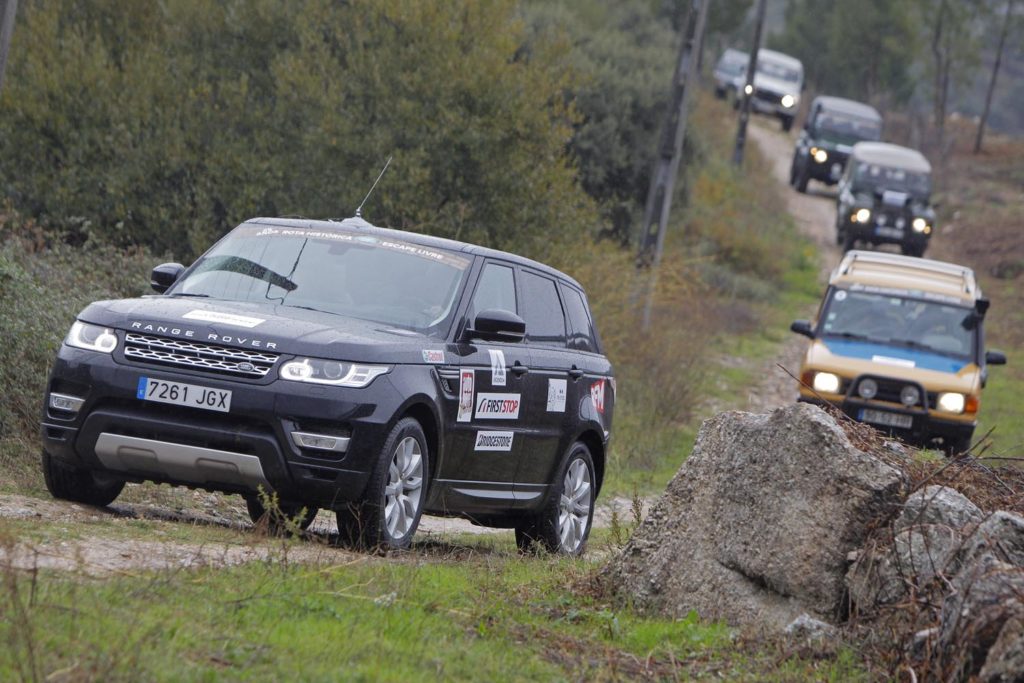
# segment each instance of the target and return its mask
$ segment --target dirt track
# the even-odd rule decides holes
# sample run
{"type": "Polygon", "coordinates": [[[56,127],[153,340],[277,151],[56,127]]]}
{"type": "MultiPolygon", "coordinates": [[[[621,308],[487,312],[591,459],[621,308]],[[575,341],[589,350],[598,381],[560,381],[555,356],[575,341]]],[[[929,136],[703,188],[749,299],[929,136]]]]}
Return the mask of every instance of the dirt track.
{"type": "MultiPolygon", "coordinates": [[[[47,538],[13,547],[0,546],[0,562],[6,559],[22,568],[41,567],[83,571],[93,574],[108,574],[143,569],[192,567],[206,565],[222,566],[272,558],[281,552],[282,544],[260,539],[247,531],[250,524],[239,497],[164,488],[131,491],[139,487],[132,484],[117,504],[105,509],[15,495],[0,495],[0,519],[46,522],[58,528],[67,524],[76,530],[66,538],[47,538]],[[161,531],[142,540],[128,532],[132,523],[183,524],[212,530],[210,541],[160,540],[161,531]]],[[[840,258],[833,238],[834,194],[830,188],[813,183],[808,195],[800,195],[787,185],[794,138],[779,131],[777,122],[757,117],[751,120],[750,138],[773,163],[780,192],[801,231],[820,246],[822,281],[840,258]]],[[[796,374],[807,342],[795,334],[787,340],[777,356],[757,370],[763,381],[749,392],[747,409],[761,413],[792,402],[795,394],[794,381],[777,364],[796,374]]],[[[321,512],[311,529],[314,542],[288,546],[288,558],[301,561],[349,561],[360,556],[327,543],[336,531],[333,515],[321,512]]],[[[416,541],[429,544],[449,542],[460,534],[508,534],[512,532],[478,527],[464,520],[424,517],[416,541]]],[[[595,513],[595,525],[609,527],[613,509],[623,521],[631,520],[631,500],[621,497],[601,500],[595,513]]],[[[729,362],[752,362],[739,357],[729,362]]]]}

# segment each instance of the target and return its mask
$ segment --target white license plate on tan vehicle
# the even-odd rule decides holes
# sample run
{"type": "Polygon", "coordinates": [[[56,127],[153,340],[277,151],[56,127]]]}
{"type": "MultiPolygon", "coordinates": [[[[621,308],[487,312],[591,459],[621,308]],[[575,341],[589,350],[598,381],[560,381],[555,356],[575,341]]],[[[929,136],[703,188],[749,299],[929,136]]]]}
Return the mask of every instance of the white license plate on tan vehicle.
{"type": "Polygon", "coordinates": [[[908,429],[912,427],[913,421],[913,416],[870,409],[863,409],[860,413],[860,420],[869,423],[908,429]]]}
{"type": "Polygon", "coordinates": [[[143,400],[198,408],[222,412],[229,412],[232,392],[228,390],[217,389],[183,383],[166,381],[152,378],[140,377],[137,388],[137,398],[143,400]]]}

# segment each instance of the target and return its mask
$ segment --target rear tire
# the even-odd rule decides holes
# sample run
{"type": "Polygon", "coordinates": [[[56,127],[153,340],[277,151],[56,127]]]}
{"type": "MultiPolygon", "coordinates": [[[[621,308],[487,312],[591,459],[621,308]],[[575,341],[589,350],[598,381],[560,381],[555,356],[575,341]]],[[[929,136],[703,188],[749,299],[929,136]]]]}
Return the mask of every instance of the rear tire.
{"type": "Polygon", "coordinates": [[[55,459],[43,450],[42,455],[42,468],[47,489],[56,498],[89,505],[106,506],[113,502],[124,488],[124,480],[97,474],[90,470],[77,468],[55,459]]]}
{"type": "Polygon", "coordinates": [[[421,425],[413,418],[404,418],[395,425],[384,444],[361,501],[336,512],[341,540],[353,540],[364,547],[388,550],[409,548],[422,515],[426,497],[430,461],[426,438],[421,425]]]}
{"type": "Polygon", "coordinates": [[[287,531],[290,522],[294,522],[300,530],[305,531],[313,522],[319,511],[317,507],[292,502],[282,501],[278,502],[277,509],[267,511],[257,496],[246,496],[245,500],[249,516],[254,524],[266,524],[269,532],[274,535],[278,535],[287,531]]]}
{"type": "Polygon", "coordinates": [[[590,452],[586,445],[576,441],[569,450],[568,455],[556,474],[552,494],[539,515],[525,520],[515,527],[516,546],[523,552],[530,551],[537,543],[553,554],[579,556],[584,552],[592,525],[596,488],[595,470],[590,452]]]}

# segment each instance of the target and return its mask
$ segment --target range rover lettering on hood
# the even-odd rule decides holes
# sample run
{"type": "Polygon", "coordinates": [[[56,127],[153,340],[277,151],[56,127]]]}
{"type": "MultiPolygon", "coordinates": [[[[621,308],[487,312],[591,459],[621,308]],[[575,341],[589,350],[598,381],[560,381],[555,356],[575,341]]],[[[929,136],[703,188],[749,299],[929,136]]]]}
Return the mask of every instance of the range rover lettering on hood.
{"type": "Polygon", "coordinates": [[[136,331],[195,339],[204,341],[247,346],[255,348],[276,349],[277,343],[248,337],[242,337],[231,335],[222,335],[214,333],[204,333],[191,329],[182,328],[171,325],[156,324],[133,321],[130,325],[131,329],[136,331]]]}

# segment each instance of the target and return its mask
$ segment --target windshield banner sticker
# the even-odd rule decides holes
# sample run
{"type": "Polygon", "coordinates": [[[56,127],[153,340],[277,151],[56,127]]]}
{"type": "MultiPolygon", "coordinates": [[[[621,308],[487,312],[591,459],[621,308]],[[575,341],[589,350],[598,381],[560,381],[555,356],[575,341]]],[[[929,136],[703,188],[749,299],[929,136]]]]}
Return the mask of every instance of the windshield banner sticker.
{"type": "Polygon", "coordinates": [[[182,315],[184,319],[198,320],[208,322],[219,323],[241,327],[249,328],[253,328],[264,322],[266,319],[255,318],[222,312],[205,310],[194,310],[182,315]]]}
{"type": "Polygon", "coordinates": [[[503,351],[499,349],[489,349],[490,360],[491,364],[491,377],[493,386],[506,386],[506,369],[503,351]]]}
{"type": "Polygon", "coordinates": [[[877,363],[908,368],[914,368],[917,364],[912,360],[889,357],[880,355],[873,355],[871,360],[877,363]]]}
{"type": "Polygon", "coordinates": [[[466,370],[461,370],[460,377],[459,403],[457,417],[457,422],[467,422],[471,421],[474,402],[474,370],[470,369],[466,370]]]}
{"type": "Polygon", "coordinates": [[[423,362],[431,364],[445,364],[445,354],[443,350],[423,350],[422,352],[423,362]]]}
{"type": "Polygon", "coordinates": [[[563,379],[548,379],[547,412],[565,412],[567,388],[567,380],[563,379]]]}
{"type": "Polygon", "coordinates": [[[520,394],[482,393],[477,395],[475,417],[482,419],[495,419],[510,420],[518,418],[520,406],[520,394]]]}
{"type": "Polygon", "coordinates": [[[511,451],[513,443],[514,433],[510,431],[482,431],[477,433],[474,451],[501,451],[506,452],[511,451]]]}

